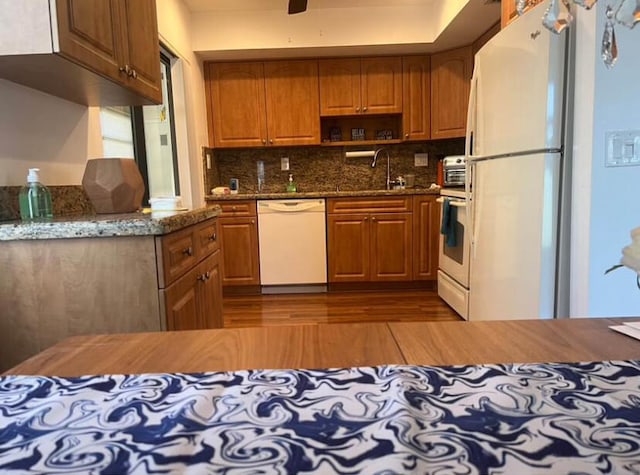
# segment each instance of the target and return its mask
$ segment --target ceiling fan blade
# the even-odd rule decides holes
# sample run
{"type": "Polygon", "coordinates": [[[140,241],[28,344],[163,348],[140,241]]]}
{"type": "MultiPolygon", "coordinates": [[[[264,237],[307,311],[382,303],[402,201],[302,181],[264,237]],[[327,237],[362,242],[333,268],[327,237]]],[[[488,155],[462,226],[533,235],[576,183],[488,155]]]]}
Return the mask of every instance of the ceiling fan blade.
{"type": "Polygon", "coordinates": [[[288,11],[289,14],[295,14],[300,13],[306,11],[307,7],[307,0],[289,0],[288,11]]]}

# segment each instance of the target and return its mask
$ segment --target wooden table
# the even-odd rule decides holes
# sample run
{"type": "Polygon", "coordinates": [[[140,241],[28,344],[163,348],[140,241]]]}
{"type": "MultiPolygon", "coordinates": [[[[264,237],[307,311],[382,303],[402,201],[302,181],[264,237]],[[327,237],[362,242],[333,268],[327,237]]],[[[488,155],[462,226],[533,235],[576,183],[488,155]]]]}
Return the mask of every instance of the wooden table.
{"type": "Polygon", "coordinates": [[[71,337],[14,367],[4,374],[34,374],[68,376],[92,374],[223,371],[256,368],[316,368],[368,366],[387,364],[434,365],[512,362],[557,362],[626,359],[640,359],[640,341],[610,330],[607,326],[621,322],[625,319],[573,319],[567,320],[467,322],[343,324],[325,324],[301,326],[126,334],[71,337]]]}

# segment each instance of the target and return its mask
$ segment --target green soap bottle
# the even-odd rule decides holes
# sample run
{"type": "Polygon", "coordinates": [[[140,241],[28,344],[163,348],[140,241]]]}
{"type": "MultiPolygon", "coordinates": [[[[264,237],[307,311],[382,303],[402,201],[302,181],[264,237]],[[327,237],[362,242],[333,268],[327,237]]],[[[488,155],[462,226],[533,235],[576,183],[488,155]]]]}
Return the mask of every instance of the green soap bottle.
{"type": "Polygon", "coordinates": [[[27,184],[20,189],[19,196],[19,203],[21,219],[26,222],[41,221],[47,221],[51,220],[53,216],[52,211],[52,204],[51,195],[47,187],[40,183],[39,178],[39,168],[30,168],[27,179],[27,184]]]}
{"type": "Polygon", "coordinates": [[[293,179],[293,175],[291,174],[289,174],[288,182],[286,187],[286,191],[289,192],[295,192],[297,191],[297,187],[293,179]]]}

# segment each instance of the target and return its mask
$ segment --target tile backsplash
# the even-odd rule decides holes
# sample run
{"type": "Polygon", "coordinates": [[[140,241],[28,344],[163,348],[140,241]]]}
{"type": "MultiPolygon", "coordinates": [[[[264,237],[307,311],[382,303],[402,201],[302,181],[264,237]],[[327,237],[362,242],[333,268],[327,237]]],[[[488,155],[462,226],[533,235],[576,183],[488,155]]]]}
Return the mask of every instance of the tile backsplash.
{"type": "MultiPolygon", "coordinates": [[[[82,186],[77,185],[63,186],[48,186],[52,199],[52,210],[54,217],[58,216],[62,216],[95,214],[95,211],[82,186]]],[[[0,221],[8,221],[20,219],[20,215],[18,197],[21,186],[0,186],[0,221]]]]}
{"type": "MultiPolygon", "coordinates": [[[[299,192],[312,191],[335,191],[337,186],[341,191],[351,191],[377,189],[384,189],[386,181],[386,155],[384,151],[379,154],[376,168],[371,168],[372,158],[345,158],[345,151],[366,150],[375,150],[377,147],[276,147],[241,149],[206,149],[211,155],[211,168],[207,169],[207,160],[203,157],[203,168],[205,172],[205,189],[208,195],[215,186],[228,186],[231,178],[239,179],[239,193],[257,193],[257,162],[263,160],[265,170],[265,182],[263,192],[273,193],[285,191],[289,173],[293,174],[299,192]],[[281,171],[281,157],[289,157],[290,171],[281,171]]],[[[415,187],[428,187],[437,180],[437,160],[448,155],[464,154],[464,139],[451,139],[426,142],[384,145],[384,149],[389,152],[391,180],[400,175],[415,174],[415,187]],[[414,157],[415,153],[429,153],[429,166],[414,166],[414,157]]]]}

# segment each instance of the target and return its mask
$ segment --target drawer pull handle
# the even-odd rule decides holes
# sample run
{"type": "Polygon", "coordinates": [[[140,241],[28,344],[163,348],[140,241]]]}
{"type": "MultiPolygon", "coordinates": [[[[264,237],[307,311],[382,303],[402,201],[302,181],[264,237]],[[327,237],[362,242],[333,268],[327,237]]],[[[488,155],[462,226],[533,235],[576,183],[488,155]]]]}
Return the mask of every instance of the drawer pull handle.
{"type": "Polygon", "coordinates": [[[192,247],[187,247],[181,252],[185,255],[189,256],[193,256],[193,251],[192,247]]]}
{"type": "Polygon", "coordinates": [[[210,279],[211,275],[210,271],[208,271],[203,274],[199,275],[197,278],[198,281],[204,282],[210,279]]]}
{"type": "Polygon", "coordinates": [[[210,240],[208,241],[216,241],[217,239],[217,235],[215,232],[211,234],[208,239],[210,240]]]}

